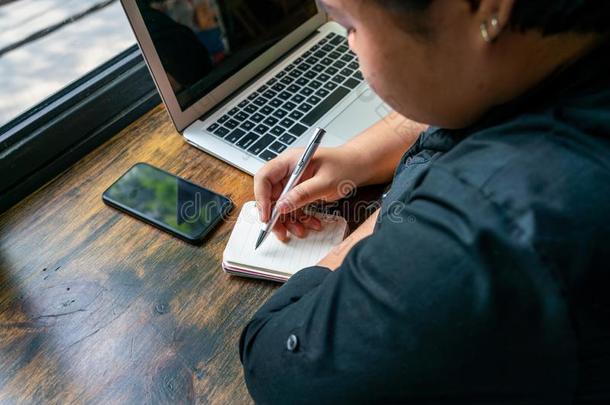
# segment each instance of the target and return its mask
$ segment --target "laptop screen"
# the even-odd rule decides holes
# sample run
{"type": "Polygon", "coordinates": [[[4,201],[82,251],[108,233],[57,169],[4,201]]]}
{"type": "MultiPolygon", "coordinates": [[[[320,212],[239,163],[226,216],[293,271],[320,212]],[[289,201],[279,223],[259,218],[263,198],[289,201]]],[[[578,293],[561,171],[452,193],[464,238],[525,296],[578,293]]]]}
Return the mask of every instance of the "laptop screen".
{"type": "Polygon", "coordinates": [[[315,0],[137,0],[137,4],[162,65],[168,77],[181,109],[184,111],[217,86],[305,22],[317,13],[315,0]]]}

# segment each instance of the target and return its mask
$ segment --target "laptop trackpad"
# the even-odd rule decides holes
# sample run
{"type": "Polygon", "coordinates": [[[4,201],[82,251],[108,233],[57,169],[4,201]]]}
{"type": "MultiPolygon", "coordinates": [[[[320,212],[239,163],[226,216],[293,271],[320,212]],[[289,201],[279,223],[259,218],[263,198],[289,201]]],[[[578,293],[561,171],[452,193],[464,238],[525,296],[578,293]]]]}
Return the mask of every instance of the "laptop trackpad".
{"type": "Polygon", "coordinates": [[[330,122],[326,127],[327,132],[346,141],[352,138],[371,126],[390,112],[390,108],[368,87],[364,92],[330,122]]]}

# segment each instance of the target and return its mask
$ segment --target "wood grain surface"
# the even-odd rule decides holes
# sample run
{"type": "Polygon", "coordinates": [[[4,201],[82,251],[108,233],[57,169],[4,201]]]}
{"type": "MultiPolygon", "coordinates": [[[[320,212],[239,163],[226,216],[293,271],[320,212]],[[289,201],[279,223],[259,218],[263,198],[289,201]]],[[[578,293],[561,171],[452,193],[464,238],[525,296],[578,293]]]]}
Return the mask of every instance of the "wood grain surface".
{"type": "Polygon", "coordinates": [[[163,108],[159,106],[45,186],[0,217],[0,403],[205,403],[218,404],[247,403],[251,401],[244,383],[238,352],[238,341],[241,330],[258,307],[278,288],[278,284],[229,276],[221,271],[221,256],[239,210],[245,202],[253,199],[252,177],[188,145],[173,127],[163,108]],[[107,206],[101,200],[102,192],[134,164],[142,160],[230,197],[237,204],[228,221],[217,227],[202,246],[192,246],[107,206]]]}

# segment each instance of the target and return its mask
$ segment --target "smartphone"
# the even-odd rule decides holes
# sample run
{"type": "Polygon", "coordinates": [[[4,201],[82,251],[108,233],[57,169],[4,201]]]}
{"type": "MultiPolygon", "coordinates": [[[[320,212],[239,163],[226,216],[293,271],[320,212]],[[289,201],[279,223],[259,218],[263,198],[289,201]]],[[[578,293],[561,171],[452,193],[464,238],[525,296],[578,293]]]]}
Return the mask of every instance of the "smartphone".
{"type": "Polygon", "coordinates": [[[162,170],[145,163],[137,163],[131,168],[103,193],[102,199],[107,204],[190,243],[200,244],[208,233],[231,211],[234,205],[230,199],[162,170]]]}

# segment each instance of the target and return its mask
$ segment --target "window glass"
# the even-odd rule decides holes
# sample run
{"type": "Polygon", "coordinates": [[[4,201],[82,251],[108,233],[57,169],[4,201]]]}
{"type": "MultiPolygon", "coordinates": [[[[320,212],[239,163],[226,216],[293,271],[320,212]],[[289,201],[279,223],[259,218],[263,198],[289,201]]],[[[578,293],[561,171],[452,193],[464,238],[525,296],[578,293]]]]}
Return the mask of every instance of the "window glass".
{"type": "Polygon", "coordinates": [[[36,105],[126,49],[135,44],[135,39],[121,6],[119,0],[0,0],[0,127],[4,124],[36,105]]]}

